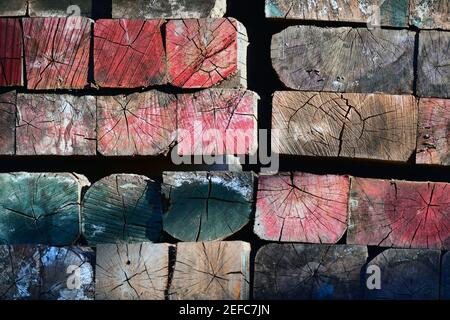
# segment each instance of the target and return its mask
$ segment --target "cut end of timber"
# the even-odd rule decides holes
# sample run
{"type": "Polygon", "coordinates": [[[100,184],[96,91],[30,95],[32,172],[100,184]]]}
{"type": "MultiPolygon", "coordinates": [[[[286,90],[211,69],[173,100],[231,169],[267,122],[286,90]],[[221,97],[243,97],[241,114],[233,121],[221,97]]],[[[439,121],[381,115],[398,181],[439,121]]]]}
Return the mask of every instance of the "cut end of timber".
{"type": "Polygon", "coordinates": [[[248,300],[249,296],[250,268],[249,264],[250,258],[250,244],[239,241],[234,242],[213,242],[191,243],[179,243],[177,246],[177,251],[174,271],[171,285],[169,291],[169,298],[172,300],[248,300]]]}
{"type": "Polygon", "coordinates": [[[0,242],[7,244],[42,244],[60,246],[71,245],[78,239],[80,232],[80,208],[79,201],[81,197],[81,188],[80,179],[70,173],[20,173],[0,174],[0,242]]]}
{"type": "Polygon", "coordinates": [[[96,112],[95,108],[96,98],[92,96],[77,96],[53,94],[19,94],[17,98],[17,125],[16,129],[17,155],[56,155],[60,156],[81,155],[96,155],[96,112]]]}
{"type": "Polygon", "coordinates": [[[16,110],[16,92],[8,92],[6,93],[0,94],[0,133],[1,131],[0,140],[0,155],[15,155],[15,132],[16,110]]]}
{"type": "Polygon", "coordinates": [[[437,29],[450,30],[450,21],[449,17],[450,11],[450,2],[446,0],[410,0],[410,24],[415,26],[421,29],[437,29]]]}
{"type": "Polygon", "coordinates": [[[224,16],[226,12],[226,0],[198,0],[194,1],[190,0],[179,0],[175,1],[159,0],[153,0],[150,4],[148,0],[112,0],[112,14],[113,18],[135,18],[154,19],[158,18],[171,19],[188,19],[211,18],[220,18],[224,16]]]}
{"type": "Polygon", "coordinates": [[[394,181],[359,178],[352,178],[349,209],[350,213],[350,220],[347,237],[347,242],[351,244],[370,245],[388,247],[437,249],[446,250],[450,249],[450,216],[448,184],[442,183],[394,181]]]}
{"type": "Polygon", "coordinates": [[[0,44],[1,42],[0,51],[0,87],[8,87],[23,86],[23,51],[22,28],[20,23],[20,19],[6,18],[0,18],[0,44]]]}
{"type": "Polygon", "coordinates": [[[206,88],[217,86],[232,88],[247,88],[246,64],[248,40],[245,28],[240,22],[232,18],[224,18],[222,19],[190,19],[169,21],[166,25],[166,39],[169,82],[176,87],[189,88],[206,88]]]}
{"type": "Polygon", "coordinates": [[[27,88],[33,90],[72,89],[82,89],[88,86],[88,73],[90,42],[91,22],[88,18],[78,17],[70,17],[66,18],[23,18],[24,33],[25,59],[27,78],[27,88]]]}
{"type": "Polygon", "coordinates": [[[380,92],[394,94],[411,94],[413,90],[414,70],[414,53],[415,33],[405,30],[389,30],[379,28],[375,29],[342,27],[338,28],[323,28],[312,26],[292,26],[273,36],[271,48],[272,64],[281,81],[289,88],[299,90],[342,92],[380,92]]]}
{"type": "Polygon", "coordinates": [[[253,174],[248,172],[244,173],[220,172],[164,172],[162,190],[165,197],[164,230],[172,236],[182,241],[201,241],[222,240],[234,234],[249,223],[253,204],[253,174]]]}
{"type": "MultiPolygon", "coordinates": [[[[390,300],[435,300],[439,299],[439,288],[440,252],[435,250],[416,250],[394,249],[387,249],[370,261],[367,267],[366,277],[378,271],[381,273],[381,288],[368,291],[367,287],[365,293],[366,299],[373,300],[379,300],[383,299],[390,300]]],[[[371,283],[369,278],[366,283],[371,283]]]]}
{"type": "Polygon", "coordinates": [[[166,72],[166,59],[161,26],[164,24],[164,20],[132,20],[128,19],[106,20],[97,20],[94,26],[94,76],[96,85],[103,88],[139,88],[165,84],[166,72]]]}
{"type": "Polygon", "coordinates": [[[304,173],[294,172],[292,173],[281,173],[275,176],[260,176],[257,197],[254,231],[261,239],[275,241],[318,243],[337,243],[347,229],[347,208],[350,184],[349,177],[326,175],[322,176],[304,173]]]}
{"type": "Polygon", "coordinates": [[[419,119],[417,148],[416,159],[416,163],[420,164],[443,165],[450,166],[450,100],[440,99],[435,99],[421,98],[419,105],[419,119]]]}
{"type": "Polygon", "coordinates": [[[96,300],[164,300],[166,291],[168,286],[169,272],[169,249],[174,246],[167,244],[139,243],[141,244],[123,244],[119,245],[107,244],[97,246],[96,277],[97,278],[95,296],[96,300]]]}
{"type": "Polygon", "coordinates": [[[114,244],[158,241],[162,231],[161,198],[159,185],[145,176],[126,174],[118,174],[106,177],[93,184],[85,194],[82,204],[82,228],[84,237],[90,245],[105,243],[114,244]]]}
{"type": "Polygon", "coordinates": [[[264,299],[273,300],[342,300],[363,299],[363,288],[361,282],[362,270],[368,257],[367,248],[362,246],[332,245],[274,244],[269,244],[261,248],[257,253],[255,260],[255,270],[253,294],[254,299],[260,300],[264,299]]]}
{"type": "Polygon", "coordinates": [[[417,118],[417,104],[414,96],[373,94],[360,94],[280,91],[275,93],[273,100],[272,129],[272,150],[276,153],[280,154],[325,157],[340,157],[405,162],[409,160],[416,150],[417,118]]]}

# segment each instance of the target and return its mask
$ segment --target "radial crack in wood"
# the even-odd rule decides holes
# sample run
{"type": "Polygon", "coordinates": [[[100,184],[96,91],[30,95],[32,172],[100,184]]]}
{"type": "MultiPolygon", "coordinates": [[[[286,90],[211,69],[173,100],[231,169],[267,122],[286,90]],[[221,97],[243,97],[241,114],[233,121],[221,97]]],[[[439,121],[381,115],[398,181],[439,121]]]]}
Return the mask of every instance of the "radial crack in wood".
{"type": "Polygon", "coordinates": [[[16,110],[16,92],[8,92],[6,93],[0,93],[0,151],[0,155],[15,155],[15,132],[16,110]]]}
{"type": "Polygon", "coordinates": [[[347,237],[348,244],[358,244],[388,247],[413,248],[422,248],[448,250],[450,246],[450,221],[449,192],[450,185],[446,183],[414,182],[357,178],[352,178],[349,209],[350,213],[350,219],[347,237]]]}
{"type": "Polygon", "coordinates": [[[419,35],[418,71],[417,96],[424,97],[450,98],[450,32],[434,31],[421,31],[419,35]]]}
{"type": "Polygon", "coordinates": [[[120,245],[106,244],[97,246],[96,283],[96,300],[164,300],[168,284],[169,274],[169,249],[173,246],[166,244],[160,244],[143,243],[139,244],[124,244],[120,245]]]}
{"type": "Polygon", "coordinates": [[[417,146],[416,163],[421,164],[446,165],[450,166],[450,100],[421,98],[419,105],[419,116],[418,137],[417,146]]]}
{"type": "Polygon", "coordinates": [[[162,26],[165,20],[137,20],[120,19],[116,20],[97,20],[94,27],[94,76],[96,84],[100,87],[113,88],[133,88],[146,87],[165,84],[166,66],[166,60],[162,32],[162,26]]]}
{"type": "Polygon", "coordinates": [[[6,18],[0,18],[0,44],[1,42],[0,51],[0,87],[4,87],[23,86],[23,61],[22,63],[23,53],[22,28],[20,23],[20,19],[6,18]]]}
{"type": "Polygon", "coordinates": [[[330,91],[335,92],[363,92],[412,93],[413,88],[414,72],[413,62],[414,58],[414,33],[406,30],[388,30],[379,28],[372,30],[360,28],[343,27],[339,28],[323,28],[312,26],[292,26],[273,36],[271,48],[272,63],[276,72],[281,80],[287,87],[298,90],[330,91]]]}
{"type": "Polygon", "coordinates": [[[94,183],[84,196],[82,206],[82,225],[83,235],[90,245],[105,243],[107,244],[158,241],[162,230],[162,220],[160,186],[155,182],[144,176],[125,174],[118,174],[109,176],[94,183]]]}
{"type": "Polygon", "coordinates": [[[270,244],[261,248],[256,255],[255,268],[255,276],[253,293],[254,299],[268,299],[275,300],[298,299],[305,300],[328,299],[344,300],[361,299],[363,295],[363,289],[360,281],[364,265],[368,256],[367,248],[362,246],[331,245],[275,244],[270,244]]]}
{"type": "Polygon", "coordinates": [[[272,149],[275,153],[292,155],[336,157],[343,157],[407,162],[416,151],[417,119],[417,103],[413,96],[386,95],[376,94],[348,94],[309,92],[294,92],[284,91],[275,93],[273,101],[272,128],[272,149]]]}
{"type": "Polygon", "coordinates": [[[251,91],[227,89],[211,89],[192,94],[178,95],[178,139],[177,151],[180,156],[193,155],[206,155],[210,156],[225,155],[243,155],[256,153],[258,145],[258,125],[257,121],[258,111],[258,95],[251,91]]]}
{"type": "Polygon", "coordinates": [[[366,23],[372,26],[381,26],[404,27],[408,27],[409,0],[329,0],[309,1],[287,0],[266,0],[265,5],[265,13],[268,18],[307,20],[334,21],[366,23]]]}
{"type": "Polygon", "coordinates": [[[60,246],[73,244],[78,238],[80,231],[80,213],[81,189],[89,184],[86,178],[80,175],[65,173],[10,173],[8,174],[0,174],[0,243],[11,244],[42,244],[60,246]]]}
{"type": "Polygon", "coordinates": [[[17,118],[16,137],[17,155],[59,155],[63,156],[76,155],[96,155],[96,112],[95,108],[96,100],[94,96],[78,96],[54,94],[19,94],[17,98],[17,107],[18,111],[17,118]]]}
{"type": "Polygon", "coordinates": [[[98,146],[98,150],[101,154],[106,156],[147,155],[166,155],[174,144],[176,139],[177,117],[177,102],[175,96],[156,91],[150,91],[143,93],[137,93],[126,96],[106,96],[97,98],[98,128],[97,132],[98,146]]]}
{"type": "Polygon", "coordinates": [[[336,243],[343,235],[347,228],[347,209],[350,184],[348,176],[341,176],[325,175],[321,176],[305,173],[293,172],[291,173],[283,173],[273,176],[260,176],[259,180],[254,231],[261,239],[275,241],[318,243],[336,243]]]}
{"type": "Polygon", "coordinates": [[[450,30],[450,2],[447,0],[410,0],[410,24],[415,26],[421,29],[439,29],[450,30]]]}
{"type": "Polygon", "coordinates": [[[221,240],[233,235],[249,223],[253,205],[253,174],[249,172],[242,173],[224,172],[164,172],[162,190],[165,197],[164,230],[172,236],[182,241],[202,241],[221,240]]]}
{"type": "MultiPolygon", "coordinates": [[[[437,300],[439,297],[439,288],[440,252],[433,250],[415,250],[393,249],[387,249],[373,259],[368,264],[367,268],[369,277],[373,273],[372,269],[380,273],[380,280],[381,288],[369,290],[366,286],[366,299],[375,300],[437,300]]],[[[372,280],[367,279],[368,283],[372,280]]]]}
{"type": "Polygon", "coordinates": [[[25,59],[27,78],[27,85],[28,89],[36,89],[40,90],[51,89],[82,89],[88,86],[88,73],[90,42],[91,22],[89,19],[81,17],[70,17],[66,18],[23,18],[24,31],[25,59]]]}
{"type": "Polygon", "coordinates": [[[247,74],[246,67],[248,38],[244,25],[232,18],[224,18],[222,19],[201,19],[171,20],[166,25],[166,41],[168,72],[169,82],[176,87],[189,88],[206,88],[218,85],[229,88],[247,88],[247,74]]]}
{"type": "Polygon", "coordinates": [[[113,18],[138,18],[153,19],[157,18],[172,19],[183,19],[192,18],[196,19],[201,18],[222,18],[226,12],[226,0],[155,0],[151,1],[145,0],[112,0],[112,14],[113,18]]]}
{"type": "Polygon", "coordinates": [[[169,291],[169,298],[173,300],[248,300],[249,296],[250,266],[249,267],[250,253],[250,244],[239,241],[233,242],[221,242],[179,243],[177,246],[177,252],[175,265],[171,285],[169,291]]]}
{"type": "Polygon", "coordinates": [[[93,262],[95,254],[91,248],[71,247],[62,248],[42,246],[11,246],[1,245],[0,250],[0,300],[94,300],[94,277],[93,262]]]}
{"type": "Polygon", "coordinates": [[[92,1],[96,0],[28,0],[28,9],[30,17],[58,17],[79,16],[83,16],[90,17],[92,10],[92,1]]]}

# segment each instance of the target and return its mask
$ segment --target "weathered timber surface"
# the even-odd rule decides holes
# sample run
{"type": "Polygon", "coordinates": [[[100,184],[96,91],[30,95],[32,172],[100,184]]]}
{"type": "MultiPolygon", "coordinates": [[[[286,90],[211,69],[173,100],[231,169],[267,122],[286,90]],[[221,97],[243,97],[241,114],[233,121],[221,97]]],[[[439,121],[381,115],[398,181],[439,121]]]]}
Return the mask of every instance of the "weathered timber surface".
{"type": "Polygon", "coordinates": [[[1,42],[0,51],[0,87],[23,86],[23,81],[22,52],[23,48],[22,35],[22,29],[19,19],[7,18],[0,18],[0,44],[1,42]]]}
{"type": "Polygon", "coordinates": [[[347,243],[352,244],[358,244],[390,247],[439,249],[446,250],[450,248],[450,221],[449,192],[450,185],[445,183],[415,182],[379,180],[375,179],[352,178],[349,207],[350,215],[350,220],[347,237],[347,243]]]}
{"type": "Polygon", "coordinates": [[[289,299],[298,300],[337,299],[341,300],[362,299],[364,290],[360,281],[362,270],[368,256],[367,248],[362,246],[327,245],[279,244],[270,244],[261,248],[256,255],[255,268],[255,274],[253,295],[255,299],[265,299],[282,300],[289,299]]]}
{"type": "Polygon", "coordinates": [[[201,18],[219,18],[223,17],[226,11],[226,0],[155,0],[151,1],[145,0],[112,0],[112,14],[113,18],[138,18],[153,19],[157,18],[172,19],[183,19],[192,18],[196,19],[201,18]]]}
{"type": "Polygon", "coordinates": [[[421,98],[419,104],[419,117],[418,136],[416,162],[420,164],[447,165],[450,165],[450,100],[440,99],[421,98]]]}
{"type": "Polygon", "coordinates": [[[397,93],[412,93],[414,76],[413,58],[414,48],[414,33],[406,30],[397,30],[353,28],[346,27],[338,28],[323,28],[311,26],[293,26],[273,36],[271,48],[272,62],[275,70],[281,80],[287,87],[298,90],[328,91],[337,92],[372,92],[397,93]]]}
{"type": "Polygon", "coordinates": [[[12,173],[10,174],[0,174],[0,243],[9,244],[42,244],[60,246],[73,244],[78,238],[80,231],[80,210],[81,188],[90,184],[86,178],[80,175],[65,173],[12,173]]]}
{"type": "Polygon", "coordinates": [[[0,93],[0,151],[0,155],[13,155],[15,152],[15,132],[16,110],[16,92],[7,92],[5,93],[0,93]]]}
{"type": "Polygon", "coordinates": [[[440,288],[440,299],[444,300],[450,300],[450,252],[446,252],[442,257],[441,271],[440,288]]]}
{"type": "Polygon", "coordinates": [[[206,88],[219,85],[223,87],[234,88],[240,87],[247,88],[247,76],[246,65],[248,40],[245,28],[241,23],[231,17],[221,19],[190,19],[169,21],[166,26],[166,43],[168,72],[169,82],[174,86],[186,88],[206,88]]]}
{"type": "Polygon", "coordinates": [[[17,101],[17,120],[16,137],[17,155],[96,155],[96,116],[95,97],[91,96],[77,96],[54,94],[18,94],[17,101]]]}
{"type": "Polygon", "coordinates": [[[272,143],[273,151],[280,154],[314,156],[361,158],[407,162],[416,150],[417,118],[417,104],[415,98],[411,96],[372,94],[349,94],[283,91],[275,93],[273,100],[272,129],[277,130],[272,136],[272,143]]]}
{"type": "Polygon", "coordinates": [[[239,241],[233,242],[213,242],[191,243],[178,243],[177,248],[176,260],[171,285],[169,291],[169,298],[173,300],[249,300],[250,265],[250,244],[239,241]]]}
{"type": "Polygon", "coordinates": [[[211,89],[192,94],[178,95],[178,134],[177,138],[178,142],[177,149],[179,155],[240,155],[256,153],[258,145],[257,121],[259,96],[251,91],[228,89],[211,89]]]}
{"type": "Polygon", "coordinates": [[[368,23],[373,26],[383,26],[404,27],[408,26],[409,0],[349,0],[327,0],[311,1],[285,0],[266,0],[265,11],[266,17],[271,18],[296,19],[307,20],[338,21],[368,23]]]}
{"type": "Polygon", "coordinates": [[[372,270],[375,266],[375,270],[379,269],[381,278],[380,279],[381,288],[369,290],[366,285],[365,294],[366,298],[372,300],[376,299],[395,300],[437,300],[439,297],[439,274],[440,252],[435,250],[393,249],[387,249],[369,262],[367,267],[369,270],[368,275],[373,274],[372,270]]]}
{"type": "Polygon", "coordinates": [[[91,248],[75,247],[60,248],[43,246],[11,246],[1,245],[0,250],[0,300],[94,300],[94,277],[93,262],[95,254],[91,248]]]}
{"type": "Polygon", "coordinates": [[[10,0],[8,1],[1,1],[0,6],[0,16],[25,16],[27,12],[27,0],[10,0]]]}
{"type": "Polygon", "coordinates": [[[95,296],[96,300],[164,300],[169,277],[169,249],[172,245],[164,244],[139,243],[141,244],[124,244],[120,245],[108,244],[97,246],[96,277],[96,287],[95,296]]]}
{"type": "Polygon", "coordinates": [[[164,230],[177,239],[184,241],[202,241],[221,240],[235,233],[248,224],[252,212],[254,181],[252,173],[214,172],[164,172],[162,190],[165,197],[164,230]]]}
{"type": "Polygon", "coordinates": [[[347,228],[347,210],[350,184],[348,176],[318,175],[297,172],[283,173],[273,176],[259,176],[254,232],[263,240],[314,243],[335,243],[342,237],[347,228]]]}
{"type": "Polygon", "coordinates": [[[109,176],[93,184],[85,194],[82,204],[82,233],[90,245],[105,243],[113,244],[120,243],[150,242],[159,240],[162,229],[161,198],[159,185],[145,176],[125,174],[118,174],[109,176]]]}
{"type": "Polygon", "coordinates": [[[97,110],[98,128],[97,133],[98,147],[98,151],[105,156],[148,155],[154,155],[167,154],[173,145],[176,138],[177,118],[177,104],[175,96],[156,91],[151,91],[143,93],[137,93],[126,96],[111,96],[97,97],[97,110]]]}
{"type": "Polygon", "coordinates": [[[29,0],[28,10],[31,17],[57,17],[80,16],[85,16],[90,17],[92,9],[92,1],[96,0],[29,0]]]}
{"type": "Polygon", "coordinates": [[[137,20],[119,19],[117,20],[97,20],[94,26],[94,76],[96,84],[100,87],[115,88],[136,88],[164,84],[165,80],[166,62],[165,52],[161,27],[165,20],[137,20]]]}
{"type": "Polygon", "coordinates": [[[91,20],[81,17],[70,17],[68,18],[23,18],[24,31],[25,59],[27,78],[27,85],[28,89],[80,89],[87,87],[88,83],[88,73],[91,20]]]}
{"type": "Polygon", "coordinates": [[[418,75],[417,91],[419,96],[424,97],[433,97],[450,98],[450,32],[434,31],[421,31],[419,35],[418,75]]]}
{"type": "Polygon", "coordinates": [[[410,24],[422,29],[439,29],[450,30],[450,2],[447,0],[410,0],[410,24]]]}

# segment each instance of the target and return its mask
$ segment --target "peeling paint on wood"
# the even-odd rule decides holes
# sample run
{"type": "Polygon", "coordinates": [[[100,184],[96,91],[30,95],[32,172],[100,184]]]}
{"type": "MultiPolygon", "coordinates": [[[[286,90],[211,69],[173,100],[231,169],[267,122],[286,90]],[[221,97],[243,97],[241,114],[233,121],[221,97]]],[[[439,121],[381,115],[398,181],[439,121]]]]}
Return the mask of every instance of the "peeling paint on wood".
{"type": "Polygon", "coordinates": [[[68,18],[23,18],[24,31],[25,59],[27,78],[27,85],[28,89],[44,90],[45,89],[82,89],[88,86],[88,72],[90,41],[91,20],[81,17],[70,17],[68,18]]]}
{"type": "Polygon", "coordinates": [[[64,173],[12,173],[10,174],[0,174],[0,243],[9,244],[41,244],[62,246],[73,244],[78,238],[80,231],[80,214],[81,188],[90,184],[87,179],[79,175],[64,173]]]}
{"type": "Polygon", "coordinates": [[[239,241],[234,242],[178,243],[176,258],[172,281],[169,291],[169,298],[172,300],[248,300],[249,296],[250,266],[249,267],[250,255],[250,244],[239,241]]]}
{"type": "Polygon", "coordinates": [[[155,91],[151,91],[143,93],[137,93],[126,96],[106,96],[97,98],[98,128],[98,150],[102,155],[109,156],[144,155],[156,155],[167,154],[173,145],[176,138],[177,118],[177,105],[176,96],[155,91]]]}
{"type": "Polygon", "coordinates": [[[202,241],[221,240],[235,233],[249,223],[252,211],[253,197],[253,173],[213,172],[164,172],[162,190],[165,197],[164,230],[172,236],[182,241],[202,241]]]}
{"type": "Polygon", "coordinates": [[[21,16],[25,16],[27,12],[27,4],[28,0],[9,0],[7,1],[1,1],[0,4],[0,16],[15,16],[13,17],[21,16]]]}
{"type": "Polygon", "coordinates": [[[96,155],[96,124],[95,97],[91,96],[78,96],[50,94],[19,94],[17,98],[17,107],[18,111],[16,132],[17,150],[17,155],[61,155],[65,156],[74,155],[96,155]]]}
{"type": "Polygon", "coordinates": [[[84,237],[90,245],[102,244],[129,243],[158,241],[162,231],[161,198],[159,185],[147,177],[129,174],[115,174],[100,180],[90,187],[83,198],[82,209],[82,228],[84,237]]]}
{"type": "Polygon", "coordinates": [[[246,55],[248,40],[245,28],[241,23],[231,17],[222,19],[193,19],[169,21],[166,26],[166,40],[168,71],[169,82],[174,86],[186,88],[206,88],[219,85],[223,87],[235,88],[240,87],[246,88],[247,84],[246,65],[246,55]]]}
{"type": "Polygon", "coordinates": [[[94,258],[94,251],[89,248],[75,247],[61,248],[42,246],[11,246],[1,245],[0,250],[0,300],[94,300],[94,271],[92,266],[94,258]],[[69,289],[71,285],[75,286],[69,289]]]}
{"type": "Polygon", "coordinates": [[[363,267],[368,256],[367,248],[362,246],[330,245],[277,244],[270,244],[261,248],[256,255],[255,268],[255,274],[253,295],[255,299],[286,300],[340,300],[363,299],[363,288],[360,280],[363,267]]]}
{"type": "Polygon", "coordinates": [[[421,29],[439,29],[450,30],[450,2],[447,0],[410,0],[410,23],[415,26],[421,29]]]}
{"type": "Polygon", "coordinates": [[[316,0],[303,1],[293,0],[266,0],[265,9],[266,17],[270,18],[291,19],[308,20],[335,21],[369,23],[372,25],[377,25],[399,27],[408,27],[409,0],[316,0]]]}
{"type": "Polygon", "coordinates": [[[83,16],[90,17],[92,8],[92,1],[96,0],[28,0],[29,4],[28,8],[30,17],[64,17],[73,16],[83,16]]]}
{"type": "Polygon", "coordinates": [[[381,300],[437,300],[439,297],[439,274],[440,252],[435,250],[415,250],[393,249],[387,249],[370,261],[367,268],[375,267],[379,268],[381,275],[381,288],[372,290],[366,289],[366,298],[370,300],[376,299],[381,300]]]}
{"type": "Polygon", "coordinates": [[[343,157],[407,162],[414,153],[416,148],[417,122],[417,103],[413,96],[386,95],[376,94],[347,94],[308,92],[284,92],[275,92],[273,102],[272,129],[278,130],[272,137],[273,151],[280,154],[331,157],[343,157]]]}
{"type": "Polygon", "coordinates": [[[450,216],[448,184],[443,183],[395,181],[359,178],[352,178],[349,209],[350,213],[350,219],[347,237],[347,243],[352,244],[370,245],[386,247],[413,248],[422,248],[448,250],[450,246],[450,216]]]}
{"type": "Polygon", "coordinates": [[[258,125],[257,121],[259,96],[250,91],[228,89],[211,89],[192,94],[178,95],[178,141],[177,150],[179,155],[243,155],[256,153],[258,145],[258,125]]]}
{"type": "Polygon", "coordinates": [[[414,76],[413,62],[414,58],[414,33],[406,30],[397,30],[353,28],[346,27],[338,28],[323,28],[312,26],[293,26],[273,36],[271,48],[272,62],[275,70],[282,82],[290,89],[341,92],[381,92],[394,94],[405,93],[412,93],[414,76]]]}
{"type": "Polygon", "coordinates": [[[15,151],[15,132],[16,110],[16,92],[8,92],[6,93],[0,93],[0,151],[0,155],[14,155],[15,151]]]}
{"type": "Polygon", "coordinates": [[[450,98],[450,32],[426,31],[421,31],[419,35],[418,72],[417,95],[423,97],[450,98]]]}
{"type": "Polygon", "coordinates": [[[19,19],[7,18],[0,18],[0,44],[1,42],[0,51],[0,87],[23,86],[23,74],[22,76],[23,69],[22,52],[23,48],[22,35],[22,29],[19,19]]]}
{"type": "Polygon", "coordinates": [[[112,14],[113,18],[142,18],[149,19],[162,18],[166,19],[209,18],[219,18],[223,17],[226,11],[226,0],[154,0],[150,1],[146,0],[112,0],[112,14]]]}
{"type": "Polygon", "coordinates": [[[109,244],[97,246],[96,283],[96,290],[95,294],[96,300],[164,300],[169,278],[169,249],[173,246],[166,244],[160,244],[142,243],[140,244],[127,244],[117,245],[109,244]]]}
{"type": "Polygon", "coordinates": [[[450,100],[440,99],[435,99],[421,98],[419,105],[419,117],[418,136],[416,160],[417,164],[450,165],[450,100]]]}
{"type": "Polygon", "coordinates": [[[166,65],[166,60],[162,32],[162,26],[165,20],[136,20],[121,19],[117,20],[97,20],[94,27],[94,76],[96,84],[100,87],[113,88],[129,88],[148,87],[152,85],[160,85],[165,83],[166,65]]]}
{"type": "Polygon", "coordinates": [[[312,243],[336,243],[343,235],[347,228],[347,211],[350,183],[348,177],[327,175],[320,176],[306,173],[293,172],[291,173],[283,173],[273,176],[260,176],[257,196],[255,224],[254,228],[255,232],[261,239],[273,241],[301,242],[312,243]]]}

